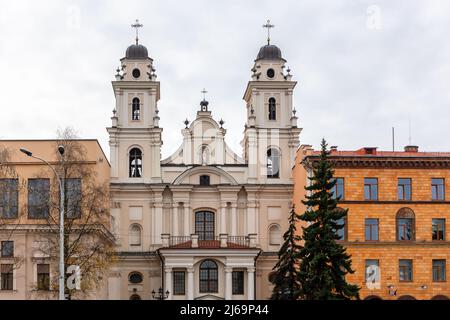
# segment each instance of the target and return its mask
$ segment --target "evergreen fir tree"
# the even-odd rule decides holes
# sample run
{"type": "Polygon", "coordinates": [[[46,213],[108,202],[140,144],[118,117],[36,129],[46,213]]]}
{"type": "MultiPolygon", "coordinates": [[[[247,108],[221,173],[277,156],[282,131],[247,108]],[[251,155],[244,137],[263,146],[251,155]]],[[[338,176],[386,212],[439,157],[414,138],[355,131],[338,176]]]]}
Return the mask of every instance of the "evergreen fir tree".
{"type": "Polygon", "coordinates": [[[333,198],[333,188],[337,182],[333,179],[332,165],[329,161],[326,141],[323,139],[321,145],[322,149],[317,167],[313,167],[313,176],[309,177],[310,185],[304,188],[310,193],[306,197],[306,201],[301,202],[307,206],[306,212],[298,217],[308,225],[303,228],[302,239],[304,243],[299,253],[300,262],[299,279],[301,285],[300,298],[311,300],[349,299],[354,298],[359,299],[359,289],[357,285],[348,284],[345,278],[346,274],[354,272],[351,266],[351,258],[342,245],[336,242],[340,238],[337,231],[344,228],[344,224],[337,223],[346,217],[348,210],[337,208],[339,198],[333,198]]]}
{"type": "Polygon", "coordinates": [[[300,248],[301,248],[299,244],[300,238],[296,233],[296,224],[297,226],[299,216],[295,212],[293,207],[289,219],[289,227],[283,236],[284,242],[278,253],[278,261],[269,275],[269,281],[275,285],[273,289],[271,299],[274,300],[294,300],[298,299],[300,287],[298,269],[299,266],[298,261],[298,256],[300,248]]]}

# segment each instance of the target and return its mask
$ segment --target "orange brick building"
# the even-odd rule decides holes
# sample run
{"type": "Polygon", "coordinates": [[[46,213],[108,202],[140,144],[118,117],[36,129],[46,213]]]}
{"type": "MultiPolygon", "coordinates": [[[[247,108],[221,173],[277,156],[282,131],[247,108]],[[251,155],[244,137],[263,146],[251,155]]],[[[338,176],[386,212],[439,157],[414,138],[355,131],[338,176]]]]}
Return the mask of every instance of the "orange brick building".
{"type": "MultiPolygon", "coordinates": [[[[364,148],[354,151],[338,151],[336,147],[331,148],[330,160],[334,163],[335,177],[337,181],[335,193],[342,196],[339,206],[349,210],[341,240],[351,255],[355,273],[348,276],[348,281],[357,284],[361,287],[361,299],[448,299],[450,295],[450,286],[448,282],[450,265],[450,238],[447,232],[450,228],[450,153],[419,152],[417,146],[407,146],[404,152],[379,151],[375,148],[364,148]]],[[[303,146],[298,150],[294,169],[294,201],[298,213],[303,212],[305,208],[301,203],[305,193],[304,189],[307,179],[320,152],[314,150],[309,146],[303,146]]]]}

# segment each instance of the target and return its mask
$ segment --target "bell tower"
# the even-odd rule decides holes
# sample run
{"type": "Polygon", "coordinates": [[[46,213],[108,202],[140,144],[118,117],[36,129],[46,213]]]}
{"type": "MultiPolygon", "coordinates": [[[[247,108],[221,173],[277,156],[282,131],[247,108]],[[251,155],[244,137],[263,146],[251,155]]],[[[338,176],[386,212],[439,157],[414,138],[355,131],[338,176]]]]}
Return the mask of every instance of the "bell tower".
{"type": "Polygon", "coordinates": [[[243,98],[246,102],[247,116],[243,143],[244,149],[244,157],[249,166],[248,183],[291,183],[291,170],[295,160],[295,153],[299,144],[299,135],[302,129],[297,127],[297,120],[296,111],[293,107],[292,98],[293,92],[297,82],[292,80],[289,68],[285,70],[286,61],[282,56],[281,51],[277,46],[270,43],[270,29],[274,27],[269,20],[262,26],[268,29],[267,44],[261,47],[255,60],[250,81],[249,81],[243,98]]]}
{"type": "Polygon", "coordinates": [[[162,130],[159,126],[158,108],[157,104],[160,98],[160,83],[156,79],[155,70],[153,66],[153,59],[149,57],[147,48],[139,43],[138,31],[143,25],[138,20],[130,26],[136,29],[136,41],[126,49],[125,57],[120,60],[121,64],[116,71],[115,79],[112,84],[116,102],[113,112],[111,127],[107,128],[109,136],[111,167],[111,180],[117,182],[157,183],[161,181],[160,157],[162,141],[161,136],[162,130]]]}

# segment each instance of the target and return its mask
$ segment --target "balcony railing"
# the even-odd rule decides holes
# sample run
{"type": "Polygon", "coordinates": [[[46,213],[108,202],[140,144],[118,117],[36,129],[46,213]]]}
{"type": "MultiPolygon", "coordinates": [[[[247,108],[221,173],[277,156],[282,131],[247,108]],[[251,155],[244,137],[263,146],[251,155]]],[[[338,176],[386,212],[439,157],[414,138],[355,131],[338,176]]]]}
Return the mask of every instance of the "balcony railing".
{"type": "Polygon", "coordinates": [[[211,248],[230,248],[234,249],[245,248],[256,248],[256,234],[250,234],[247,236],[228,236],[227,234],[223,234],[214,237],[210,239],[201,239],[198,234],[193,234],[189,236],[170,236],[170,234],[162,234],[162,246],[168,248],[202,248],[206,249],[211,248]]]}

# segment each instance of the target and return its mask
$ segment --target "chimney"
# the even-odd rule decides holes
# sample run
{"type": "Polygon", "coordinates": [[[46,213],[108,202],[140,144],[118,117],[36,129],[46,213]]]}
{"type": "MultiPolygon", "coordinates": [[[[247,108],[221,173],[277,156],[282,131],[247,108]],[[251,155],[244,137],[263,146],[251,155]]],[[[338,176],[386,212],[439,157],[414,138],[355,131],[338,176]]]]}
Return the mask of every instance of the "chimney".
{"type": "Polygon", "coordinates": [[[377,147],[364,147],[363,150],[364,148],[364,153],[367,154],[371,154],[375,155],[377,150],[377,147]]]}
{"type": "Polygon", "coordinates": [[[418,152],[418,148],[420,147],[413,145],[408,145],[404,147],[404,151],[407,152],[411,152],[416,153],[418,152]]]}
{"type": "Polygon", "coordinates": [[[331,146],[330,149],[331,152],[336,152],[338,147],[339,146],[331,146]]]}

